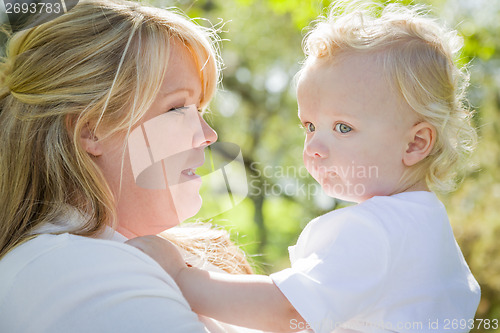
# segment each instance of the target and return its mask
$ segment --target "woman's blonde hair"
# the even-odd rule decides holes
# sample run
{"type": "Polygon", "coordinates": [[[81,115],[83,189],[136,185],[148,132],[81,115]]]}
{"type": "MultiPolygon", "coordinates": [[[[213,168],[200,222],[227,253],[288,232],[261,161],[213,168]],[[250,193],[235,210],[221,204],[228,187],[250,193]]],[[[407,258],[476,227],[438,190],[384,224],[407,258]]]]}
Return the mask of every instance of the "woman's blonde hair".
{"type": "Polygon", "coordinates": [[[384,70],[390,83],[416,113],[422,121],[426,121],[434,127],[437,134],[434,146],[428,157],[405,171],[402,179],[411,184],[425,178],[428,184],[433,190],[444,192],[453,190],[470,154],[477,143],[477,134],[471,123],[472,112],[466,104],[465,95],[469,80],[465,65],[460,69],[456,62],[464,41],[457,35],[456,31],[450,30],[428,16],[428,11],[422,6],[405,6],[398,4],[389,4],[384,7],[376,3],[351,0],[336,2],[330,9],[328,16],[319,19],[305,37],[303,45],[306,58],[302,71],[311,63],[317,59],[333,59],[341,53],[362,52],[374,54],[384,70]]]}
{"type": "Polygon", "coordinates": [[[68,206],[75,208],[89,218],[84,225],[65,231],[84,236],[95,236],[115,219],[115,199],[102,174],[81,145],[79,140],[82,130],[89,126],[94,130],[98,127],[109,136],[117,134],[126,136],[148,109],[157,95],[167,69],[169,51],[175,41],[179,42],[190,51],[199,69],[202,86],[201,108],[205,108],[215,92],[219,79],[220,64],[214,29],[201,27],[178,13],[120,0],[81,0],[76,6],[63,15],[41,25],[13,34],[7,43],[5,56],[0,63],[0,212],[0,257],[32,235],[34,230],[63,216],[68,206]]]}

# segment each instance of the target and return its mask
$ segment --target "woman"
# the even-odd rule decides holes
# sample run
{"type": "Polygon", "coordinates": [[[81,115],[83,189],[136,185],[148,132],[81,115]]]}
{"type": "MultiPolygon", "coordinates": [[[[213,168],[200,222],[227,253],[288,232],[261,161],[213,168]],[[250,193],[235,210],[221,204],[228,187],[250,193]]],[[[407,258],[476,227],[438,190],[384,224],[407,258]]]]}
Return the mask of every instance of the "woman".
{"type": "MultiPolygon", "coordinates": [[[[13,35],[7,46],[7,55],[1,64],[0,121],[0,332],[204,332],[206,328],[192,311],[172,279],[150,257],[123,242],[129,238],[161,232],[196,214],[201,205],[198,177],[193,172],[203,161],[203,149],[217,140],[216,134],[203,119],[202,114],[215,90],[218,79],[218,59],[210,38],[210,32],[174,13],[117,0],[83,0],[69,12],[49,22],[13,35]]],[[[220,238],[220,233],[203,232],[193,236],[178,231],[169,237],[189,252],[202,254],[208,238],[220,238]]],[[[231,265],[231,271],[249,273],[248,266],[239,252],[231,248],[225,252],[209,251],[214,255],[207,261],[240,255],[220,265],[231,265]]]]}

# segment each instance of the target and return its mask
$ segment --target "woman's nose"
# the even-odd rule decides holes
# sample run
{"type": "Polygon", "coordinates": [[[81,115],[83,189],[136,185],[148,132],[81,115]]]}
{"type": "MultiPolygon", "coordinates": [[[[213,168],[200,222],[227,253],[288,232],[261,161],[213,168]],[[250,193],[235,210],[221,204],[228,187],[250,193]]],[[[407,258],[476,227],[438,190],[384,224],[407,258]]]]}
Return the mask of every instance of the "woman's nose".
{"type": "Polygon", "coordinates": [[[304,152],[308,157],[315,158],[324,158],[328,157],[328,149],[327,145],[323,142],[322,142],[321,138],[316,135],[310,139],[306,139],[306,141],[304,145],[304,152]]]}
{"type": "Polygon", "coordinates": [[[199,119],[201,126],[200,130],[196,134],[193,139],[193,146],[196,148],[201,147],[199,148],[204,148],[216,142],[218,137],[216,131],[212,128],[208,124],[200,114],[199,119]]]}

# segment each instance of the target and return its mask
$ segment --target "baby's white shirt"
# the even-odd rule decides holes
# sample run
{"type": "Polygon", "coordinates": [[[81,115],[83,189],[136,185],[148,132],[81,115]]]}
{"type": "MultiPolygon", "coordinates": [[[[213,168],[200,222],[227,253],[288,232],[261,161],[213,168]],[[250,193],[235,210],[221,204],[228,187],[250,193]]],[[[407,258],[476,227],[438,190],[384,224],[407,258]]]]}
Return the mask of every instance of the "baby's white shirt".
{"type": "MultiPolygon", "coordinates": [[[[425,191],[399,193],[392,196],[376,196],[357,205],[332,211],[311,221],[300,235],[296,245],[289,248],[291,268],[270,275],[274,282],[315,332],[340,332],[347,329],[363,332],[467,332],[469,329],[453,329],[452,321],[473,319],[480,299],[480,289],[467,264],[454,237],[445,208],[434,193],[425,191]]],[[[298,323],[291,321],[291,327],[298,327],[298,323]]]]}

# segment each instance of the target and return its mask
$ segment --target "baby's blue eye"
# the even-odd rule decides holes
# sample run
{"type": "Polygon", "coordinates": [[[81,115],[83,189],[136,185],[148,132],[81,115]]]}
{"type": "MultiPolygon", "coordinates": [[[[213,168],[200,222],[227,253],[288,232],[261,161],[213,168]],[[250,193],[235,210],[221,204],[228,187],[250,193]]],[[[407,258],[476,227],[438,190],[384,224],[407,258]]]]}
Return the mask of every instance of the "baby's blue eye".
{"type": "Polygon", "coordinates": [[[308,122],[305,127],[308,133],[309,132],[313,132],[315,131],[315,127],[313,123],[308,122]]]}
{"type": "Polygon", "coordinates": [[[341,123],[337,123],[335,126],[335,130],[343,134],[350,132],[352,129],[351,127],[345,124],[341,123]]]}

